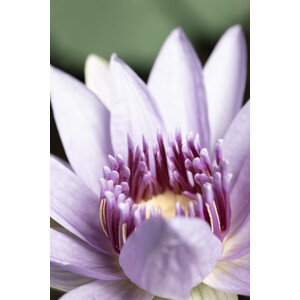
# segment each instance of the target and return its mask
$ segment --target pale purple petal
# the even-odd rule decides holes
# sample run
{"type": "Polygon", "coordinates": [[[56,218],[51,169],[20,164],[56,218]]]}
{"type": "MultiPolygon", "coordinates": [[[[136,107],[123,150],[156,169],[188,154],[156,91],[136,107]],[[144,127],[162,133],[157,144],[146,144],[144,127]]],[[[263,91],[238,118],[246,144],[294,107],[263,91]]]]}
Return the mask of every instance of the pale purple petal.
{"type": "Polygon", "coordinates": [[[169,298],[187,298],[192,288],[198,284],[210,273],[221,254],[222,250],[222,244],[218,238],[212,234],[211,230],[207,223],[196,218],[192,219],[182,217],[179,217],[168,220],[158,218],[147,220],[140,224],[135,231],[131,234],[123,247],[120,256],[120,263],[127,277],[140,287],[157,296],[169,298]]]}
{"type": "Polygon", "coordinates": [[[214,288],[225,292],[238,294],[243,295],[250,295],[250,255],[245,256],[231,261],[222,262],[218,262],[211,273],[204,281],[204,283],[214,288]]]}
{"type": "Polygon", "coordinates": [[[90,54],[87,58],[84,71],[85,75],[85,83],[88,88],[98,96],[101,101],[106,107],[108,109],[110,109],[111,103],[109,85],[109,67],[108,62],[104,59],[94,54],[90,54]]]}
{"type": "Polygon", "coordinates": [[[189,300],[238,300],[238,296],[235,294],[231,294],[222,292],[212,288],[202,283],[201,284],[194,288],[193,289],[191,294],[189,298],[189,300]]]}
{"type": "Polygon", "coordinates": [[[204,79],[207,96],[207,100],[210,126],[211,132],[211,145],[213,146],[218,139],[223,138],[226,131],[241,107],[244,93],[246,80],[247,56],[245,37],[240,26],[236,25],[227,30],[223,35],[219,41],[204,67],[204,79]]]}
{"type": "Polygon", "coordinates": [[[190,131],[200,134],[200,142],[202,146],[209,147],[210,138],[206,98],[202,75],[202,67],[197,55],[188,39],[182,29],[178,28],[171,32],[161,49],[149,77],[148,86],[151,92],[157,101],[159,107],[164,119],[168,132],[174,132],[176,127],[179,125],[184,135],[190,131]]]}
{"type": "Polygon", "coordinates": [[[231,260],[247,255],[250,251],[250,217],[248,214],[248,217],[244,224],[239,226],[241,227],[239,231],[235,233],[235,234],[224,241],[224,247],[222,256],[221,260],[225,260],[226,261],[231,260]]]}
{"type": "Polygon", "coordinates": [[[50,260],[55,266],[70,272],[78,274],[84,277],[107,280],[119,280],[125,277],[118,263],[117,257],[110,256],[96,250],[84,242],[50,228],[50,243],[51,241],[50,250],[50,260]]]}
{"type": "Polygon", "coordinates": [[[149,93],[145,84],[126,64],[115,55],[112,55],[110,63],[110,77],[112,106],[111,107],[111,133],[113,146],[116,154],[121,154],[126,160],[127,156],[127,134],[130,135],[135,145],[142,145],[142,136],[143,134],[150,145],[156,140],[156,135],[159,128],[164,132],[164,127],[162,119],[154,100],[149,93]]]}
{"type": "Polygon", "coordinates": [[[95,279],[80,276],[80,275],[64,270],[56,266],[55,264],[51,263],[50,272],[50,285],[51,287],[62,291],[66,291],[66,292],[93,281],[95,281],[95,279]]]}
{"type": "Polygon", "coordinates": [[[231,221],[230,230],[228,234],[229,237],[235,235],[241,228],[245,221],[249,216],[250,212],[250,157],[248,156],[241,170],[231,193],[230,201],[231,207],[231,221]]]}
{"type": "Polygon", "coordinates": [[[93,300],[97,299],[106,300],[149,300],[153,298],[153,296],[141,289],[136,286],[128,280],[110,281],[106,281],[98,280],[91,283],[82,286],[66,294],[59,299],[64,300],[80,300],[78,299],[93,300]]]}
{"type": "Polygon", "coordinates": [[[80,82],[71,76],[53,67],[51,69],[51,100],[55,119],[61,139],[69,161],[76,174],[88,185],[88,187],[98,195],[100,187],[99,180],[101,173],[101,169],[107,162],[107,155],[112,153],[112,149],[109,132],[109,112],[94,94],[86,88],[84,84],[80,82]]]}
{"type": "Polygon", "coordinates": [[[50,161],[51,182],[50,183],[50,214],[53,219],[72,233],[84,240],[94,247],[102,251],[109,253],[113,253],[112,247],[102,231],[99,218],[100,200],[70,169],[55,158],[51,156],[50,161]]]}
{"type": "Polygon", "coordinates": [[[232,181],[233,186],[246,160],[250,154],[250,101],[248,101],[243,107],[234,119],[225,135],[224,139],[223,148],[223,158],[229,162],[229,171],[233,174],[232,181]]]}

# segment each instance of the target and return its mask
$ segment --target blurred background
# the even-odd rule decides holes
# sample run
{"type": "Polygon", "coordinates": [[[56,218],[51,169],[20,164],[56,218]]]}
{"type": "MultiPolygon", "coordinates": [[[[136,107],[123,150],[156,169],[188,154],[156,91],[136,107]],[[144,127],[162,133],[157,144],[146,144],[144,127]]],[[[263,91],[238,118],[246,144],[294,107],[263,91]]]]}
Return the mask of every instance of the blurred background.
{"type": "MultiPolygon", "coordinates": [[[[63,70],[84,81],[84,65],[86,57],[91,53],[95,53],[107,59],[114,52],[135,70],[142,79],[147,80],[152,65],[164,40],[173,28],[181,26],[191,41],[201,60],[202,64],[204,64],[217,41],[226,29],[235,24],[241,24],[245,32],[249,55],[250,0],[105,0],[51,0],[50,33],[51,56],[50,60],[51,64],[63,70]]],[[[65,154],[58,134],[51,109],[51,131],[50,152],[66,160],[65,154]]],[[[57,299],[63,294],[51,289],[51,299],[57,299]]],[[[244,100],[249,99],[249,66],[248,69],[248,79],[244,100]]],[[[250,299],[247,297],[241,297],[238,299],[250,299]]]]}

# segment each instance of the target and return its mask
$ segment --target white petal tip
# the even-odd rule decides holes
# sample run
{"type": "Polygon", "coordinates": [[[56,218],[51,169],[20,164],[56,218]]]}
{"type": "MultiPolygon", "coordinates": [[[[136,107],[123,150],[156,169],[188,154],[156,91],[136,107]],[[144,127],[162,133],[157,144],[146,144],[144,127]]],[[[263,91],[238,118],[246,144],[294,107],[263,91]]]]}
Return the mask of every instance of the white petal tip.
{"type": "Polygon", "coordinates": [[[86,65],[86,67],[90,65],[93,66],[91,65],[100,64],[106,65],[108,64],[107,60],[95,54],[89,54],[86,59],[85,67],[86,65]]]}
{"type": "Polygon", "coordinates": [[[93,54],[89,54],[86,59],[86,62],[96,60],[100,60],[98,59],[102,60],[101,59],[98,55],[91,53],[93,54]]]}
{"type": "Polygon", "coordinates": [[[241,39],[239,38],[244,38],[244,31],[241,25],[240,24],[236,24],[238,25],[235,25],[231,27],[225,32],[224,36],[227,35],[229,35],[236,38],[241,39]]]}
{"type": "Polygon", "coordinates": [[[110,70],[116,68],[116,66],[118,70],[118,67],[121,67],[122,70],[126,65],[123,60],[118,57],[117,54],[113,53],[110,58],[109,64],[109,68],[110,70]]]}
{"type": "Polygon", "coordinates": [[[171,40],[173,40],[181,42],[188,39],[184,31],[181,27],[178,27],[173,30],[172,31],[169,35],[168,39],[171,40]]]}
{"type": "Polygon", "coordinates": [[[112,53],[112,54],[110,58],[110,64],[114,62],[120,62],[121,61],[118,57],[116,53],[112,53]]]}

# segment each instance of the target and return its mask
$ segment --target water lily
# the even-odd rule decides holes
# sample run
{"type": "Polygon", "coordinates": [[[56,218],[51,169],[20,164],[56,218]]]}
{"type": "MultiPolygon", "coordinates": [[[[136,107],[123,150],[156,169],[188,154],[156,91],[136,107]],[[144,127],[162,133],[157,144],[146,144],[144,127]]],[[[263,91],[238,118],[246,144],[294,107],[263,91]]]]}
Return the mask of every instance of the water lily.
{"type": "Polygon", "coordinates": [[[59,133],[70,164],[51,156],[51,217],[66,230],[51,229],[51,286],[67,292],[62,299],[151,299],[158,297],[173,299],[237,299],[237,294],[249,295],[249,101],[241,109],[246,77],[246,48],[243,34],[240,26],[234,26],[225,32],[203,68],[191,44],[181,29],[175,29],[169,36],[162,47],[146,84],[123,62],[116,55],[112,55],[109,65],[94,55],[88,58],[85,71],[87,87],[69,75],[55,68],[51,68],[51,101],[59,133]]]}

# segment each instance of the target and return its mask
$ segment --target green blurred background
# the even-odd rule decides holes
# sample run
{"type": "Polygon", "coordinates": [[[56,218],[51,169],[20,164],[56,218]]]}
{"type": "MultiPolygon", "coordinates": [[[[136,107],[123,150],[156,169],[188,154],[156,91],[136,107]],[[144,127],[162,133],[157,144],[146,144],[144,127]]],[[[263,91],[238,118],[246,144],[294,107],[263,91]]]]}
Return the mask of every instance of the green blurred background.
{"type": "MultiPolygon", "coordinates": [[[[203,64],[204,64],[214,46],[224,31],[233,24],[241,24],[245,32],[249,52],[250,0],[105,0],[51,0],[51,30],[50,34],[51,40],[51,64],[73,75],[83,81],[84,77],[84,65],[86,57],[91,53],[97,54],[107,59],[114,52],[135,70],[143,79],[147,80],[151,67],[164,40],[173,28],[181,26],[192,42],[203,64]]],[[[50,152],[62,158],[67,159],[59,138],[51,110],[51,135],[50,152]]],[[[61,293],[51,290],[51,299],[58,299],[61,293]]],[[[248,71],[248,81],[244,100],[249,99],[249,69],[248,71]]],[[[250,299],[245,296],[239,299],[250,299]]]]}

